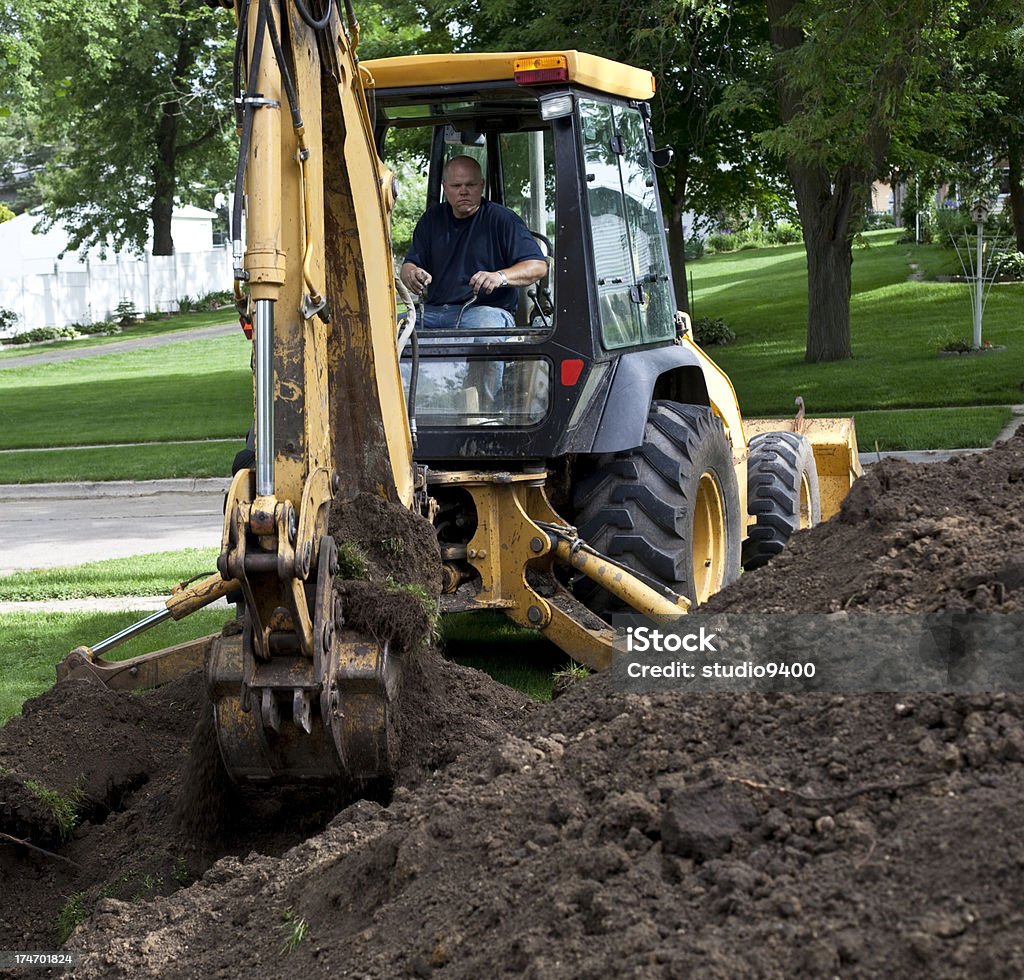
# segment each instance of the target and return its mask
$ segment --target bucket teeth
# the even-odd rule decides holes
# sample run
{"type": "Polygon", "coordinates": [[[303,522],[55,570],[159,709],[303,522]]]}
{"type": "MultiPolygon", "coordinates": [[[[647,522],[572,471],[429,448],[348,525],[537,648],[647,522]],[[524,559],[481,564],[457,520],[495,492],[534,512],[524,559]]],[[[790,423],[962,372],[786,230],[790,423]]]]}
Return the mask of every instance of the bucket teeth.
{"type": "Polygon", "coordinates": [[[261,712],[264,727],[270,729],[276,733],[280,733],[280,725],[281,721],[279,708],[273,690],[265,687],[262,691],[261,704],[261,712]]]}
{"type": "Polygon", "coordinates": [[[311,699],[309,691],[299,688],[295,688],[293,695],[293,717],[296,724],[304,730],[307,735],[312,734],[311,705],[311,699]]]}

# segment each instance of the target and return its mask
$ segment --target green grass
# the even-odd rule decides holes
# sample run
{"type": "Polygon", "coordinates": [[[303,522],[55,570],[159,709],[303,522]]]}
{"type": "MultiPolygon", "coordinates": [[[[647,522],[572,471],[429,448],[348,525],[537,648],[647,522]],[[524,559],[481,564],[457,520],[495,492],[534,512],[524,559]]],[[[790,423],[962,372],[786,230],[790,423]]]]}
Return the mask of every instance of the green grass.
{"type": "Polygon", "coordinates": [[[9,449],[239,437],[248,431],[252,407],[250,363],[251,344],[240,335],[196,341],[147,350],[105,355],[71,362],[4,369],[0,386],[0,447],[9,449]]]}
{"type": "MultiPolygon", "coordinates": [[[[4,614],[0,645],[0,723],[19,711],[22,702],[53,685],[55,666],[74,646],[94,644],[150,613],[94,613],[83,612],[17,613],[4,614]]],[[[209,574],[215,567],[216,549],[191,549],[89,563],[68,568],[15,573],[0,577],[0,602],[135,595],[167,595],[175,584],[192,576],[209,574]]],[[[535,631],[519,628],[497,613],[455,615],[442,619],[441,636],[448,658],[481,671],[539,701],[550,700],[553,673],[565,667],[565,655],[535,631]]],[[[179,622],[167,622],[112,652],[109,659],[123,659],[217,631],[231,613],[222,610],[202,610],[179,622]]]]}
{"type": "MultiPolygon", "coordinates": [[[[965,285],[912,280],[957,272],[959,263],[951,249],[897,244],[899,230],[864,234],[855,248],[851,308],[854,357],[850,361],[819,365],[805,364],[806,262],[802,245],[715,255],[691,263],[694,315],[723,317],[738,334],[737,343],[711,352],[732,379],[745,415],[791,417],[798,394],[811,415],[857,414],[861,449],[942,448],[990,444],[1006,420],[1005,406],[1024,400],[1024,323],[1018,312],[1024,300],[1024,284],[997,285],[991,293],[985,317],[985,339],[1007,350],[978,356],[938,358],[942,342],[971,333],[971,312],[965,285]],[[907,409],[962,407],[973,409],[963,413],[903,412],[907,409]]],[[[161,349],[98,356],[68,363],[8,368],[0,385],[0,449],[17,450],[63,447],[59,453],[0,453],[0,483],[225,475],[251,421],[250,345],[240,333],[224,338],[175,344],[161,349]]],[[[175,331],[226,320],[222,312],[186,315],[133,328],[132,335],[175,331]]],[[[112,339],[94,338],[69,345],[97,346],[112,339]]]]}
{"type": "MultiPolygon", "coordinates": [[[[23,702],[49,688],[54,682],[56,664],[78,645],[92,645],[151,613],[146,612],[100,613],[78,612],[28,613],[4,613],[0,653],[0,724],[19,712],[23,702]]],[[[496,614],[450,616],[442,623],[446,655],[457,663],[483,671],[498,681],[541,701],[551,700],[552,674],[565,667],[566,655],[533,631],[520,629],[496,614]]],[[[169,553],[138,559],[126,559],[124,563],[140,570],[139,582],[122,583],[127,569],[118,570],[114,561],[42,573],[37,588],[32,586],[28,573],[0,578],[0,598],[67,598],[88,595],[112,595],[129,588],[134,595],[166,594],[162,569],[169,562],[176,571],[191,562],[197,570],[208,570],[203,548],[183,553],[169,553]],[[158,581],[146,577],[151,572],[158,581]]],[[[121,660],[216,632],[232,614],[225,609],[206,609],[177,622],[167,621],[111,652],[107,659],[121,660]]]]}
{"type": "Polygon", "coordinates": [[[483,671],[500,683],[518,690],[539,701],[550,701],[553,673],[565,667],[566,655],[537,631],[516,626],[499,613],[467,613],[443,617],[441,623],[441,640],[448,658],[462,665],[483,671]]]}
{"type": "Polygon", "coordinates": [[[0,451],[0,484],[38,483],[80,481],[139,480],[194,477],[229,477],[233,458],[244,446],[245,430],[231,439],[182,442],[152,443],[106,447],[0,451]]]}
{"type": "Polygon", "coordinates": [[[854,416],[860,451],[866,454],[876,449],[880,451],[901,450],[920,450],[938,447],[949,449],[978,448],[990,445],[1012,418],[1011,409],[1002,407],[965,408],[856,412],[854,416]]]}
{"type": "MultiPolygon", "coordinates": [[[[56,613],[14,613],[3,614],[3,627],[0,633],[0,723],[19,712],[24,701],[52,686],[55,679],[55,666],[76,646],[94,644],[146,616],[147,612],[96,613],[82,612],[56,613]]],[[[178,622],[167,621],[111,652],[108,659],[121,660],[216,632],[230,616],[230,611],[206,609],[178,622]]]]}
{"type": "MultiPolygon", "coordinates": [[[[713,256],[691,264],[694,284],[694,314],[724,318],[739,336],[736,344],[712,350],[712,356],[730,376],[744,413],[749,416],[791,416],[796,396],[803,396],[808,414],[849,414],[872,410],[966,406],[1005,406],[1020,402],[1024,371],[1024,319],[1019,315],[1024,301],[1024,283],[995,286],[985,311],[984,339],[1007,348],[1004,352],[945,359],[937,355],[944,338],[971,335],[971,313],[965,284],[909,281],[916,265],[919,271],[946,267],[949,256],[936,246],[898,245],[895,240],[901,232],[870,232],[854,253],[851,328],[854,357],[847,361],[816,365],[804,362],[806,318],[806,263],[802,245],[713,256]]],[[[950,414],[933,419],[919,413],[884,425],[890,433],[900,432],[901,448],[945,448],[950,414]]],[[[998,432],[1004,415],[974,415],[972,438],[987,446],[998,432]]],[[[878,436],[869,420],[860,430],[861,448],[870,449],[878,436]]]]}
{"type": "Polygon", "coordinates": [[[42,344],[0,346],[0,361],[41,353],[52,349],[67,350],[81,350],[123,340],[169,334],[204,327],[237,323],[237,317],[231,309],[169,316],[160,320],[142,321],[114,336],[85,336],[79,339],[42,344]]]}
{"type": "Polygon", "coordinates": [[[71,567],[11,573],[0,577],[0,601],[33,601],[96,597],[141,596],[166,596],[177,583],[199,575],[207,575],[216,570],[217,548],[194,548],[93,562],[71,567]]]}

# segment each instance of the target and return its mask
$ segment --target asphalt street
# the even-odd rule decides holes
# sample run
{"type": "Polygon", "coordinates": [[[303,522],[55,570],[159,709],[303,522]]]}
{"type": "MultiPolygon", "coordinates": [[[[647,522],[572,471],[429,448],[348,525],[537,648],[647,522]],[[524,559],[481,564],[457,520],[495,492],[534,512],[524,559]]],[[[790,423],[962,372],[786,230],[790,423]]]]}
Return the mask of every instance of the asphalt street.
{"type": "Polygon", "coordinates": [[[72,566],[90,561],[194,547],[219,547],[222,531],[224,495],[230,482],[227,477],[215,479],[189,479],[131,482],[0,485],[0,575],[18,570],[72,566]]]}
{"type": "MultiPolygon", "coordinates": [[[[65,567],[90,561],[192,547],[218,547],[221,541],[224,497],[229,485],[229,478],[85,483],[0,485],[0,575],[25,569],[65,567]]],[[[864,453],[861,461],[868,466],[885,456],[895,456],[915,462],[935,462],[949,458],[952,452],[932,451],[913,453],[864,453]]]]}

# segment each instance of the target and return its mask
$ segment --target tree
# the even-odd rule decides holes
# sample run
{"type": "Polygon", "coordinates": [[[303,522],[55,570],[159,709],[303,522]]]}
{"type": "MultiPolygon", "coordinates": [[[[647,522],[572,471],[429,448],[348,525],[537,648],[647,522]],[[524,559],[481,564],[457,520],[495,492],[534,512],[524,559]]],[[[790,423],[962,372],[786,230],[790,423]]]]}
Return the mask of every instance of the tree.
{"type": "Polygon", "coordinates": [[[37,70],[38,21],[27,0],[6,0],[0,7],[0,193],[17,213],[39,202],[38,194],[33,192],[33,175],[52,151],[37,131],[35,114],[37,70]]]}
{"type": "Polygon", "coordinates": [[[177,197],[208,205],[230,179],[235,154],[231,90],[233,33],[227,13],[185,0],[131,0],[123,4],[46,0],[39,30],[38,51],[41,129],[59,136],[62,144],[42,176],[46,222],[62,221],[70,230],[69,245],[74,249],[111,244],[142,251],[152,228],[154,255],[172,254],[171,217],[177,197]]]}
{"type": "Polygon", "coordinates": [[[1017,250],[1024,252],[1024,52],[1019,31],[1012,31],[996,38],[994,46],[977,60],[976,64],[992,97],[974,114],[954,151],[960,159],[974,160],[976,173],[990,171],[994,165],[1005,159],[1008,171],[1010,215],[1017,250]]]}
{"type": "Polygon", "coordinates": [[[921,141],[928,133],[948,125],[964,108],[955,104],[958,93],[948,82],[954,68],[958,21],[967,6],[962,0],[913,0],[885,5],[863,0],[766,0],[770,35],[776,62],[778,102],[783,125],[762,138],[786,160],[804,233],[808,274],[807,361],[816,362],[839,360],[852,356],[849,313],[853,238],[867,204],[872,180],[885,175],[895,136],[906,145],[921,141]]]}

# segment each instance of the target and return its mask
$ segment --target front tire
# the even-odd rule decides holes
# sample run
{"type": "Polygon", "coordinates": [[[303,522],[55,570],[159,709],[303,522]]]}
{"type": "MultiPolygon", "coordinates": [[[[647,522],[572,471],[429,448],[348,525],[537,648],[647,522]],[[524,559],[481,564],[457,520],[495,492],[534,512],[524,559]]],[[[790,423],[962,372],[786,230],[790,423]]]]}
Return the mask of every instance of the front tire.
{"type": "Polygon", "coordinates": [[[742,562],[745,570],[752,570],[764,565],[783,550],[794,532],[814,526],[820,522],[820,498],[818,476],[811,443],[804,436],[793,432],[780,431],[759,434],[750,440],[748,464],[748,511],[756,520],[743,544],[742,562]]]}
{"type": "MultiPolygon", "coordinates": [[[[651,407],[641,447],[601,457],[594,473],[579,483],[573,496],[579,533],[596,550],[700,603],[739,576],[743,525],[731,449],[721,422],[709,408],[656,400],[651,407]]],[[[591,606],[597,611],[609,612],[606,593],[598,592],[591,606]]]]}

